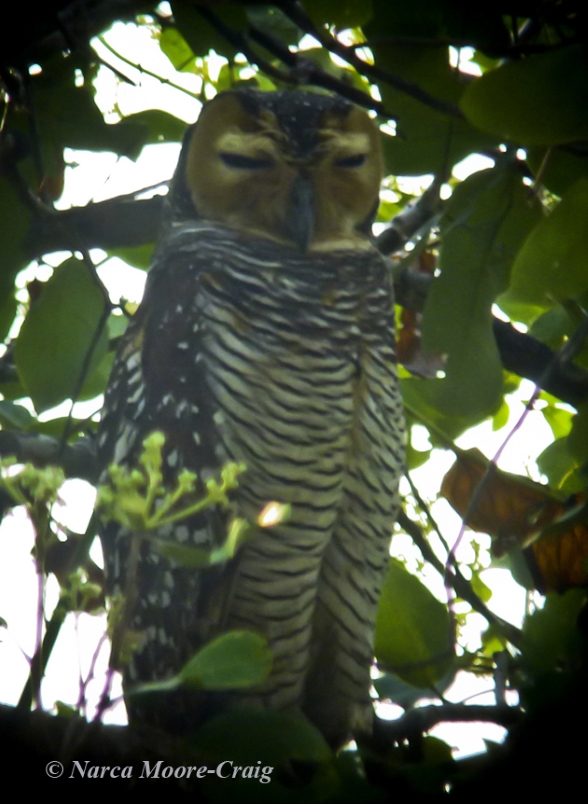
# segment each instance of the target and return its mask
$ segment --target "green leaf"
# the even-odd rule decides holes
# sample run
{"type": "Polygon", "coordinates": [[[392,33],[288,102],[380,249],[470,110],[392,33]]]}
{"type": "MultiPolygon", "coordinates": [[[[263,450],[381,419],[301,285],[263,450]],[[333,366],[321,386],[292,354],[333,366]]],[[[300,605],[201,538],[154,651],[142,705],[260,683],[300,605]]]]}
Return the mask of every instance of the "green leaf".
{"type": "MultiPolygon", "coordinates": [[[[220,55],[230,58],[237,54],[237,49],[220,33],[186,0],[172,0],[171,5],[176,24],[192,52],[197,56],[206,56],[211,49],[215,51],[220,55]]],[[[244,7],[237,3],[229,3],[213,4],[210,8],[223,24],[235,32],[240,32],[247,29],[247,18],[244,7]]]]}
{"type": "Polygon", "coordinates": [[[409,444],[406,451],[406,466],[409,471],[416,469],[426,463],[429,459],[431,454],[431,450],[427,450],[423,451],[417,450],[409,444]]]}
{"type": "Polygon", "coordinates": [[[454,651],[451,625],[448,611],[416,577],[407,572],[399,562],[391,560],[388,573],[382,591],[376,620],[375,653],[379,665],[396,673],[402,679],[413,686],[430,689],[450,671],[454,662],[454,651]]]}
{"type": "Polygon", "coordinates": [[[192,72],[195,61],[195,56],[182,34],[175,28],[168,27],[163,30],[159,38],[160,46],[162,51],[168,58],[176,70],[183,71],[192,72]]]}
{"type": "Polygon", "coordinates": [[[43,422],[34,419],[29,429],[30,430],[43,435],[50,436],[57,439],[61,438],[63,432],[69,421],[68,431],[71,438],[87,434],[88,430],[97,429],[97,424],[91,423],[90,425],[87,420],[65,417],[59,417],[43,422]]]}
{"type": "Polygon", "coordinates": [[[458,415],[451,410],[447,411],[440,408],[439,401],[442,396],[444,380],[438,379],[425,380],[417,378],[400,379],[401,393],[405,409],[409,413],[420,423],[429,428],[432,444],[447,446],[447,441],[452,441],[470,427],[480,422],[486,416],[474,410],[464,415],[458,415]],[[435,434],[440,431],[447,436],[446,440],[438,439],[435,434]]]}
{"type": "Polygon", "coordinates": [[[572,421],[572,428],[567,440],[567,445],[570,452],[580,465],[588,461],[588,403],[584,403],[578,409],[578,413],[574,417],[572,421]]]}
{"type": "Polygon", "coordinates": [[[507,304],[517,303],[530,319],[559,302],[576,296],[588,290],[588,179],[580,179],[566,194],[551,214],[540,222],[528,236],[514,264],[510,288],[503,298],[507,304]]]}
{"type": "Polygon", "coordinates": [[[476,594],[484,603],[488,603],[492,597],[492,590],[486,585],[477,572],[473,572],[471,583],[472,589],[476,594]]]}
{"type": "Polygon", "coordinates": [[[281,41],[284,45],[297,45],[303,34],[299,28],[292,22],[282,10],[274,6],[259,6],[247,4],[246,8],[247,16],[252,25],[258,29],[281,41]]]}
{"type": "Polygon", "coordinates": [[[573,323],[566,309],[562,306],[557,306],[540,315],[533,323],[529,330],[529,334],[548,346],[555,351],[559,351],[562,347],[567,337],[573,333],[574,329],[573,323]]]}
{"type": "Polygon", "coordinates": [[[554,438],[558,439],[568,435],[570,431],[572,418],[573,414],[568,410],[550,404],[545,407],[541,408],[541,412],[553,432],[554,438]]]}
{"type": "Polygon", "coordinates": [[[578,615],[586,600],[586,591],[581,589],[573,589],[562,595],[553,593],[546,596],[544,608],[536,610],[533,614],[526,618],[523,627],[523,637],[521,646],[523,667],[534,675],[544,673],[564,667],[571,669],[575,665],[579,665],[582,653],[582,640],[577,625],[578,615]]]}
{"type": "Polygon", "coordinates": [[[271,669],[272,657],[265,638],[258,634],[250,631],[231,631],[215,639],[198,652],[181,670],[177,677],[181,686],[196,686],[203,689],[211,690],[238,689],[262,683],[268,676],[271,669]]]}
{"type": "Polygon", "coordinates": [[[496,70],[488,72],[470,84],[461,101],[461,107],[468,119],[475,125],[488,132],[521,145],[552,145],[588,139],[588,48],[584,45],[572,45],[504,64],[496,70]]]}
{"type": "Polygon", "coordinates": [[[129,319],[125,315],[120,313],[117,311],[113,311],[109,317],[107,325],[108,327],[108,333],[109,339],[116,339],[121,337],[127,329],[129,323],[129,319]]]}
{"type": "Polygon", "coordinates": [[[412,685],[402,680],[399,676],[394,673],[386,673],[379,678],[374,680],[374,686],[380,698],[387,699],[406,709],[410,709],[419,701],[425,698],[431,698],[432,695],[443,694],[453,683],[455,676],[455,668],[452,664],[446,675],[435,683],[435,693],[412,685]]]}
{"type": "MultiPolygon", "coordinates": [[[[96,333],[104,308],[104,299],[82,261],[72,258],[57,267],[51,279],[47,282],[39,299],[32,304],[15,345],[14,355],[19,375],[38,412],[48,409],[71,397],[77,388],[83,365],[96,333]]],[[[90,366],[90,373],[104,358],[107,347],[107,335],[105,327],[94,350],[90,366]]]]}
{"type": "Polygon", "coordinates": [[[8,401],[2,400],[0,403],[0,424],[3,429],[20,429],[18,430],[26,429],[34,420],[28,410],[22,406],[8,401]]]}
{"type": "Polygon", "coordinates": [[[498,411],[493,415],[492,420],[492,427],[493,431],[497,431],[503,427],[508,423],[510,416],[510,408],[504,399],[498,411]]]}
{"type": "Polygon", "coordinates": [[[416,703],[424,698],[429,697],[431,693],[407,683],[393,673],[385,673],[384,675],[374,680],[374,686],[380,699],[387,699],[405,709],[412,708],[416,703]]]}
{"type": "Polygon", "coordinates": [[[535,176],[540,172],[541,182],[550,192],[560,197],[576,182],[581,178],[588,178],[588,154],[585,143],[580,142],[562,146],[552,146],[548,148],[539,146],[527,148],[527,161],[535,176]]]}
{"type": "Polygon", "coordinates": [[[456,415],[490,415],[500,407],[503,388],[502,365],[493,333],[492,305],[497,296],[506,288],[511,265],[520,246],[541,215],[538,206],[530,203],[516,166],[508,164],[473,174],[456,188],[441,222],[442,243],[439,260],[440,275],[433,284],[424,311],[422,328],[424,349],[447,355],[446,378],[439,384],[437,404],[442,411],[456,415]]]}
{"type": "MultiPolygon", "coordinates": [[[[382,81],[379,86],[384,106],[397,119],[397,137],[383,136],[382,141],[383,153],[387,171],[396,175],[418,175],[443,172],[472,152],[484,150],[499,145],[495,138],[478,130],[466,120],[455,117],[433,108],[382,81]]],[[[372,49],[378,68],[399,77],[425,91],[433,98],[450,103],[456,107],[465,85],[458,72],[450,66],[447,48],[430,48],[414,46],[396,46],[374,45],[372,49]]]]}
{"type": "Polygon", "coordinates": [[[570,452],[567,438],[560,438],[548,446],[537,458],[537,465],[540,471],[546,476],[551,487],[557,489],[561,488],[564,481],[575,469],[578,464],[570,452]]]}
{"type": "MultiPolygon", "coordinates": [[[[196,756],[204,758],[211,768],[225,762],[220,772],[228,777],[220,781],[211,776],[203,780],[206,801],[229,804],[240,802],[247,804],[304,804],[324,802],[344,802],[348,799],[340,797],[341,783],[333,762],[333,756],[322,736],[302,714],[250,709],[228,712],[206,723],[190,741],[196,756]],[[249,779],[244,770],[242,775],[240,771],[249,767],[249,779]],[[259,785],[255,780],[267,782],[259,785]]],[[[374,800],[368,796],[367,802],[374,800]]]]}
{"type": "Polygon", "coordinates": [[[198,690],[219,691],[241,689],[261,684],[267,677],[271,669],[272,657],[265,638],[258,634],[250,631],[230,631],[216,638],[206,645],[187,662],[177,675],[164,680],[140,684],[132,690],[132,695],[141,695],[175,691],[182,688],[194,688],[198,690]]]}
{"type": "MultiPolygon", "coordinates": [[[[85,400],[92,399],[104,393],[110,376],[114,359],[114,353],[110,352],[105,354],[100,362],[96,366],[94,360],[86,378],[78,397],[81,400],[85,400]]],[[[104,343],[102,347],[106,347],[106,339],[104,336],[104,343]]]]}
{"type": "Polygon", "coordinates": [[[327,763],[331,761],[332,754],[320,732],[301,714],[259,710],[242,710],[228,712],[208,722],[201,728],[193,741],[195,749],[204,757],[227,759],[229,757],[239,763],[255,764],[262,757],[264,763],[276,767],[292,760],[313,763],[327,763]]]}
{"type": "Polygon", "coordinates": [[[126,116],[117,126],[133,126],[135,130],[141,132],[141,146],[149,144],[158,144],[164,142],[182,142],[183,137],[186,130],[186,122],[160,109],[154,109],[144,111],[126,116]]]}

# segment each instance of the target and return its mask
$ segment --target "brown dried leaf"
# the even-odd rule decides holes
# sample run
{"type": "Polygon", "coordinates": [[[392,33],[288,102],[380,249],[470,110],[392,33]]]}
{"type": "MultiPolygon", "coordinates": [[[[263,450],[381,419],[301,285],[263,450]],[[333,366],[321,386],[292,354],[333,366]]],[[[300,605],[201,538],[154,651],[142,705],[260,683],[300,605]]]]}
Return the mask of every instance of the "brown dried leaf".
{"type": "Polygon", "coordinates": [[[547,487],[519,476],[499,471],[477,449],[459,452],[456,461],[444,478],[440,492],[473,530],[490,534],[493,540],[492,551],[499,557],[514,547],[525,548],[524,555],[539,592],[563,591],[569,588],[588,585],[588,508],[580,494],[563,501],[547,487]]]}
{"type": "Polygon", "coordinates": [[[588,585],[588,525],[586,521],[587,507],[584,505],[571,514],[567,514],[564,518],[547,529],[547,533],[535,541],[525,552],[527,563],[539,591],[544,594],[554,591],[562,592],[570,588],[588,585]]]}
{"type": "Polygon", "coordinates": [[[502,472],[489,462],[478,449],[459,451],[457,459],[444,478],[441,488],[441,493],[471,529],[493,536],[493,553],[499,557],[515,546],[525,547],[546,527],[566,510],[564,503],[545,486],[516,475],[502,472]]]}

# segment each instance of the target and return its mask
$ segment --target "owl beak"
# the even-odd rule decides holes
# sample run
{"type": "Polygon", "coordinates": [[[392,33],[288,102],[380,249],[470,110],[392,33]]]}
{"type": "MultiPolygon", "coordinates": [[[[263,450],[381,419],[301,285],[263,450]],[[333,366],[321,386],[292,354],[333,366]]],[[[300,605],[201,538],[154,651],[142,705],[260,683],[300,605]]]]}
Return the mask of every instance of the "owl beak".
{"type": "Polygon", "coordinates": [[[306,251],[312,240],[315,222],[314,199],[314,192],[311,179],[305,176],[299,175],[294,182],[289,200],[287,218],[285,227],[288,238],[294,242],[302,251],[306,251]]]}

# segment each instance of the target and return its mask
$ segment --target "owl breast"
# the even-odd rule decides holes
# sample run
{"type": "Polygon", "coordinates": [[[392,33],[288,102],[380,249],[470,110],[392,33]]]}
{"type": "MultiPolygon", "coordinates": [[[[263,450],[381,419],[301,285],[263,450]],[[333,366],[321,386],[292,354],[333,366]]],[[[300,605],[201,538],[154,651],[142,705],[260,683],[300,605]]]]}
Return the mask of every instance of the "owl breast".
{"type": "MultiPolygon", "coordinates": [[[[299,255],[270,242],[245,239],[222,227],[194,223],[178,229],[167,246],[166,261],[175,265],[174,275],[163,273],[161,287],[155,270],[149,293],[153,300],[145,340],[147,371],[153,359],[149,334],[167,332],[166,347],[156,358],[170,366],[170,375],[161,385],[162,399],[173,395],[170,429],[184,432],[169,448],[174,470],[186,466],[208,476],[228,461],[243,462],[247,467],[235,496],[238,514],[253,524],[268,501],[290,505],[289,520],[271,528],[254,527],[236,560],[229,592],[222,596],[222,616],[215,626],[224,629],[253,629],[267,638],[273,657],[272,673],[263,688],[241,693],[229,703],[282,708],[301,706],[334,743],[356,726],[367,727],[374,619],[380,588],[387,566],[390,536],[397,511],[397,485],[403,466],[403,429],[394,350],[394,307],[386,263],[374,249],[299,255]],[[158,312],[157,298],[166,298],[158,312]]],[[[166,409],[163,403],[150,400],[149,409],[166,409]]]]}

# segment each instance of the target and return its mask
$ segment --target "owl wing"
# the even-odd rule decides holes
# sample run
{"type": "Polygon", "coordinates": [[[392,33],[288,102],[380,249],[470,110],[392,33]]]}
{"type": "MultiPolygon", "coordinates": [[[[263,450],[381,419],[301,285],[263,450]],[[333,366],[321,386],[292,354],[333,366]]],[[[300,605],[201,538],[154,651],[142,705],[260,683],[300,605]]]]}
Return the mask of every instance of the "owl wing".
{"type": "MultiPolygon", "coordinates": [[[[218,407],[208,390],[203,345],[207,328],[200,315],[206,283],[215,281],[209,260],[200,258],[198,225],[183,226],[166,239],[155,255],[143,301],[130,323],[118,349],[106,395],[99,435],[99,461],[104,470],[111,464],[137,468],[145,437],[157,430],[165,435],[162,470],[164,487],[173,489],[180,470],[187,468],[198,475],[196,498],[205,496],[205,480],[218,476],[228,457],[222,449],[217,429],[218,407]]],[[[159,527],[142,540],[138,556],[133,558],[133,534],[117,522],[109,522],[101,532],[109,595],[123,595],[132,610],[127,627],[140,638],[124,671],[126,690],[136,683],[164,679],[175,673],[219,629],[225,607],[223,600],[231,586],[228,577],[234,570],[233,562],[196,571],[163,557],[154,540],[211,551],[227,539],[231,512],[216,505],[177,522],[159,527]]],[[[170,729],[169,703],[167,699],[158,724],[170,729]]],[[[178,703],[178,711],[195,710],[183,700],[178,703]]],[[[140,706],[132,706],[134,719],[140,718],[140,706]]],[[[177,731],[178,713],[170,730],[177,731]]],[[[159,719],[150,712],[149,722],[159,719]]]]}

